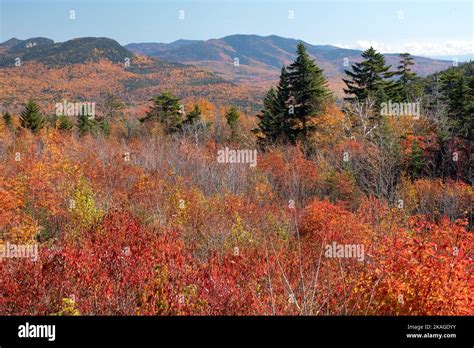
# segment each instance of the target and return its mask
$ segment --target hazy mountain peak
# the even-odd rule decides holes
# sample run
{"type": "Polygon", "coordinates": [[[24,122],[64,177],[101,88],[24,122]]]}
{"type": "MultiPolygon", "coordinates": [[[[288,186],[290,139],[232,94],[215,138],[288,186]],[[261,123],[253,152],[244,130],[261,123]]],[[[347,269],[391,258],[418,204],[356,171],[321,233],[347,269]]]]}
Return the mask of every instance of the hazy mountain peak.
{"type": "Polygon", "coordinates": [[[8,46],[11,47],[23,41],[23,40],[18,39],[14,37],[12,38],[1,43],[0,42],[0,47],[4,47],[8,46]]]}
{"type": "Polygon", "coordinates": [[[38,37],[25,40],[21,40],[14,45],[6,48],[6,52],[0,58],[0,66],[13,66],[16,59],[20,58],[22,62],[33,61],[39,62],[48,65],[63,65],[81,63],[88,61],[98,61],[102,59],[108,60],[115,63],[120,62],[124,62],[125,58],[131,58],[135,55],[130,51],[122,46],[115,40],[103,37],[91,37],[77,38],[56,44],[52,39],[38,37]]]}

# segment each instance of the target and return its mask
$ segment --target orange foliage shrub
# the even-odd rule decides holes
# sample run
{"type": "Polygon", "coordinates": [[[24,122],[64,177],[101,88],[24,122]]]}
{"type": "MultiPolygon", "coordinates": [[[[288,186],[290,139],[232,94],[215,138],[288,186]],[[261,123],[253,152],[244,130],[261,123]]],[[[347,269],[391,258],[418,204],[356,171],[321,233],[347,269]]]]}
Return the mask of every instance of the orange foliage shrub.
{"type": "MultiPolygon", "coordinates": [[[[422,179],[414,182],[404,177],[398,194],[405,204],[396,208],[382,198],[363,194],[350,169],[342,160],[345,150],[354,161],[373,148],[354,140],[335,141],[334,147],[321,150],[310,160],[299,147],[277,148],[258,153],[257,168],[217,163],[216,152],[227,144],[210,137],[202,140],[156,136],[127,138],[82,136],[47,128],[35,136],[26,131],[10,131],[0,128],[0,222],[1,242],[38,244],[39,258],[36,262],[27,258],[4,258],[0,264],[0,314],[13,315],[100,315],[254,315],[267,314],[304,315],[473,314],[472,235],[464,219],[469,216],[473,197],[473,189],[464,183],[422,179]],[[362,255],[331,256],[326,253],[335,244],[361,247],[362,255]]],[[[330,131],[337,126],[341,113],[327,113],[331,120],[324,143],[331,144],[330,131]]],[[[206,112],[216,113],[210,103],[206,112]]],[[[207,102],[200,100],[204,110],[207,102]]]]}
{"type": "Polygon", "coordinates": [[[459,221],[454,223],[444,218],[439,225],[427,221],[418,217],[413,217],[410,222],[409,230],[400,229],[395,236],[385,236],[373,246],[370,261],[355,291],[365,299],[365,304],[356,306],[361,314],[414,315],[473,315],[473,303],[472,294],[474,289],[472,252],[473,242],[472,233],[466,232],[465,222],[459,221]]]}
{"type": "Polygon", "coordinates": [[[282,193],[283,199],[292,200],[299,203],[304,204],[307,198],[315,194],[318,188],[318,169],[314,162],[304,158],[302,151],[298,148],[290,148],[287,152],[283,152],[276,149],[262,155],[259,159],[259,168],[269,175],[269,179],[273,186],[275,191],[282,193]]]}

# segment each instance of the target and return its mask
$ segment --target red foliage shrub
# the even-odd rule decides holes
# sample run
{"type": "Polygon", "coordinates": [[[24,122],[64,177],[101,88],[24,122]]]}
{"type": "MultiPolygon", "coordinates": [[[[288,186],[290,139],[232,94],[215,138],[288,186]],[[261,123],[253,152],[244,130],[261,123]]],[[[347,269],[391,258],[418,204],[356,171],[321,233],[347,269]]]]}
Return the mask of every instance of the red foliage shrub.
{"type": "Polygon", "coordinates": [[[318,188],[318,170],[315,163],[305,158],[300,148],[296,147],[288,149],[286,153],[278,150],[274,150],[264,154],[259,159],[259,169],[268,175],[274,187],[274,190],[283,194],[287,200],[292,199],[298,202],[304,202],[316,192],[318,188]]]}
{"type": "Polygon", "coordinates": [[[409,230],[400,229],[395,236],[385,236],[373,246],[370,260],[355,292],[362,294],[367,303],[356,305],[361,314],[414,315],[473,315],[473,300],[472,295],[474,290],[472,253],[473,241],[472,234],[465,231],[465,222],[459,221],[453,223],[444,218],[439,225],[425,220],[419,217],[413,217],[409,223],[409,230]]]}

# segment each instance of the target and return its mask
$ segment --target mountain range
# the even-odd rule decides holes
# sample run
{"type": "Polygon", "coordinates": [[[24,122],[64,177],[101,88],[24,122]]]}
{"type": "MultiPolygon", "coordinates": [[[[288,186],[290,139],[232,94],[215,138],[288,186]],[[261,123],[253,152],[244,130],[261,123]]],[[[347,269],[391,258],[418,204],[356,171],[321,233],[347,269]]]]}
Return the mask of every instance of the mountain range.
{"type": "Polygon", "coordinates": [[[47,38],[38,37],[25,40],[19,40],[14,38],[0,44],[0,67],[9,66],[16,58],[20,58],[22,62],[30,61],[34,61],[48,65],[55,66],[62,66],[68,64],[76,64],[91,61],[96,62],[102,59],[106,59],[114,63],[124,62],[127,57],[131,59],[134,55],[130,51],[113,40],[106,38],[98,38],[90,37],[73,39],[62,43],[56,43],[52,40],[47,38]]]}
{"type": "MultiPolygon", "coordinates": [[[[204,98],[227,105],[231,104],[254,111],[258,110],[265,91],[277,82],[281,67],[293,61],[296,56],[296,46],[304,41],[277,36],[233,35],[219,39],[201,40],[180,40],[170,43],[132,43],[122,47],[117,41],[107,38],[85,37],[57,43],[48,38],[37,37],[24,40],[13,38],[0,44],[0,102],[4,107],[13,104],[19,99],[31,96],[47,101],[65,97],[80,99],[95,98],[108,92],[117,94],[130,103],[145,103],[151,95],[168,90],[183,98],[204,98]]],[[[361,51],[341,48],[329,45],[312,45],[304,42],[310,55],[324,71],[330,87],[338,97],[342,96],[344,70],[350,68],[350,64],[361,61],[361,51]]],[[[452,62],[415,56],[413,70],[422,77],[451,67],[452,62]]],[[[399,58],[397,54],[386,54],[386,59],[389,65],[396,66],[399,58]]]]}
{"type": "Polygon", "coordinates": [[[11,39],[0,44],[0,108],[16,110],[30,97],[41,100],[46,107],[65,98],[77,100],[98,100],[107,93],[116,94],[129,104],[139,107],[147,103],[150,97],[161,92],[168,91],[186,100],[204,98],[220,103],[233,104],[247,110],[258,110],[258,100],[263,96],[263,91],[257,88],[247,87],[243,88],[217,75],[202,68],[153,58],[135,54],[112,39],[87,37],[74,39],[59,44],[48,38],[33,38],[26,40],[11,39]]]}
{"type": "MultiPolygon", "coordinates": [[[[271,35],[266,37],[255,35],[232,35],[217,39],[211,39],[206,41],[192,40],[179,40],[168,44],[160,43],[132,43],[125,46],[133,52],[165,60],[202,67],[236,83],[255,83],[274,82],[278,77],[281,67],[288,64],[296,58],[296,48],[300,41],[304,43],[310,55],[324,71],[325,75],[330,81],[335,79],[340,81],[345,69],[349,69],[351,64],[362,61],[360,50],[341,48],[329,45],[313,45],[300,40],[271,35]],[[235,63],[238,58],[238,67],[235,63]]],[[[413,70],[422,77],[447,68],[451,65],[450,61],[415,56],[413,70]]],[[[396,68],[399,60],[398,54],[385,54],[386,62],[396,68]]]]}

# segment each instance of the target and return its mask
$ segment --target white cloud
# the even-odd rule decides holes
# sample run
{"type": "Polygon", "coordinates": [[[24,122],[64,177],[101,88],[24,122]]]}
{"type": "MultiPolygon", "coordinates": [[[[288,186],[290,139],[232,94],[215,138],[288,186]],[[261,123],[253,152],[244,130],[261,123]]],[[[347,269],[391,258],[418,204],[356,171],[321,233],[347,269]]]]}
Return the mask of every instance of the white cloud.
{"type": "Polygon", "coordinates": [[[359,40],[354,45],[340,44],[334,44],[338,47],[364,50],[371,47],[383,53],[395,53],[408,52],[414,55],[429,56],[446,56],[469,55],[474,55],[474,41],[462,40],[450,40],[442,42],[429,42],[425,41],[423,42],[415,41],[407,42],[400,44],[393,44],[375,41],[359,40]]]}

